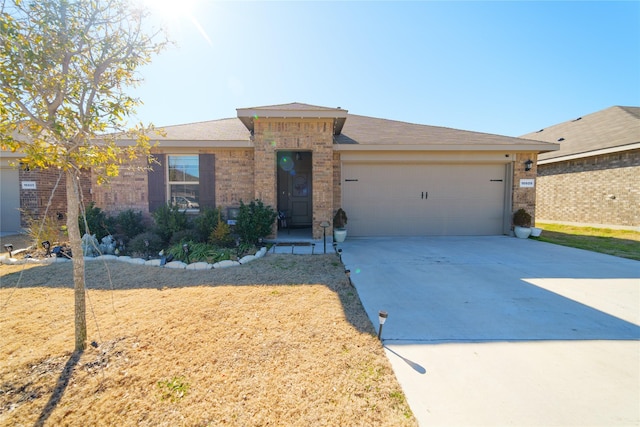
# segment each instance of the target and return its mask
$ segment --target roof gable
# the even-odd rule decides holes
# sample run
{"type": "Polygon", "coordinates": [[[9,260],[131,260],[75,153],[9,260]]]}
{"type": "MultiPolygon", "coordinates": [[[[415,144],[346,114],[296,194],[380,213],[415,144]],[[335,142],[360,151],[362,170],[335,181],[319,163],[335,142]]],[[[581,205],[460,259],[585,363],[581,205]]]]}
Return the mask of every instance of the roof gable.
{"type": "Polygon", "coordinates": [[[561,148],[557,151],[539,156],[538,160],[546,160],[568,156],[581,155],[587,155],[591,152],[605,149],[624,148],[640,142],[640,107],[630,107],[615,106],[568,121],[545,128],[522,136],[522,138],[558,143],[561,148]]]}
{"type": "Polygon", "coordinates": [[[335,108],[323,107],[300,103],[291,103],[276,105],[259,107],[243,108],[238,108],[237,113],[238,117],[250,132],[254,132],[254,120],[261,118],[289,118],[293,117],[300,118],[333,118],[333,130],[335,135],[340,134],[347,115],[347,111],[340,108],[335,108]]]}

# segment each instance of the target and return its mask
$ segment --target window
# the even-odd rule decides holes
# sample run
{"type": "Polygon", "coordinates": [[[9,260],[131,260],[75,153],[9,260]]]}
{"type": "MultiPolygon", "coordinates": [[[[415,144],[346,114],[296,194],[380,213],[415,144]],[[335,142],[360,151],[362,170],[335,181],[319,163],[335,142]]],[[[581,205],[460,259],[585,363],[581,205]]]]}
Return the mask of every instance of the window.
{"type": "Polygon", "coordinates": [[[168,172],[168,191],[170,203],[176,205],[181,209],[192,210],[199,210],[200,206],[200,188],[199,165],[199,155],[186,155],[182,156],[172,155],[167,156],[168,172]]]}

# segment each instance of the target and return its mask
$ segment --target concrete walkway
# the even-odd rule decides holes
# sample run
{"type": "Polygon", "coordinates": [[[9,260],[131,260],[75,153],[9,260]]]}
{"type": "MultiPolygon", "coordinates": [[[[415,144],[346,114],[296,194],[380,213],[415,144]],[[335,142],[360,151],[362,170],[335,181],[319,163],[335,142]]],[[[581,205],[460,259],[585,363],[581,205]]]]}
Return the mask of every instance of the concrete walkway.
{"type": "Polygon", "coordinates": [[[389,316],[382,333],[387,354],[420,425],[548,426],[585,425],[640,425],[640,262],[535,241],[502,236],[484,237],[380,238],[350,238],[342,244],[343,258],[369,317],[377,328],[379,310],[387,310],[389,316]]]}

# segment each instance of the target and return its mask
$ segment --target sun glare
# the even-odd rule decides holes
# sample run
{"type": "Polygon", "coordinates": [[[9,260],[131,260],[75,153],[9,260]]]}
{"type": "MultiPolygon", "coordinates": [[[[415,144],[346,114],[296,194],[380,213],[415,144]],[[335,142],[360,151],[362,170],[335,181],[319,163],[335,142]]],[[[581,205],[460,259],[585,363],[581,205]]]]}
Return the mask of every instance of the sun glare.
{"type": "Polygon", "coordinates": [[[205,30],[199,22],[196,17],[195,11],[198,0],[142,0],[146,7],[170,28],[178,29],[187,25],[192,25],[209,45],[214,45],[205,30]]]}
{"type": "Polygon", "coordinates": [[[181,17],[191,17],[193,8],[195,1],[193,0],[183,0],[179,1],[171,0],[143,0],[143,3],[151,10],[159,15],[164,19],[169,20],[177,19],[181,17]]]}

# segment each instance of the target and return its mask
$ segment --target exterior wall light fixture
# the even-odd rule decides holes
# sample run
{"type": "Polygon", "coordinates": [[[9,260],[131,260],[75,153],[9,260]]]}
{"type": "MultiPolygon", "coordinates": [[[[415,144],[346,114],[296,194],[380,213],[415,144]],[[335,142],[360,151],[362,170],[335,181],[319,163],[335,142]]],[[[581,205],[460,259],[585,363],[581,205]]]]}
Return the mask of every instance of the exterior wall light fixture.
{"type": "Polygon", "coordinates": [[[525,171],[529,171],[531,170],[533,165],[533,161],[529,159],[525,162],[524,163],[525,167],[525,171]]]}

